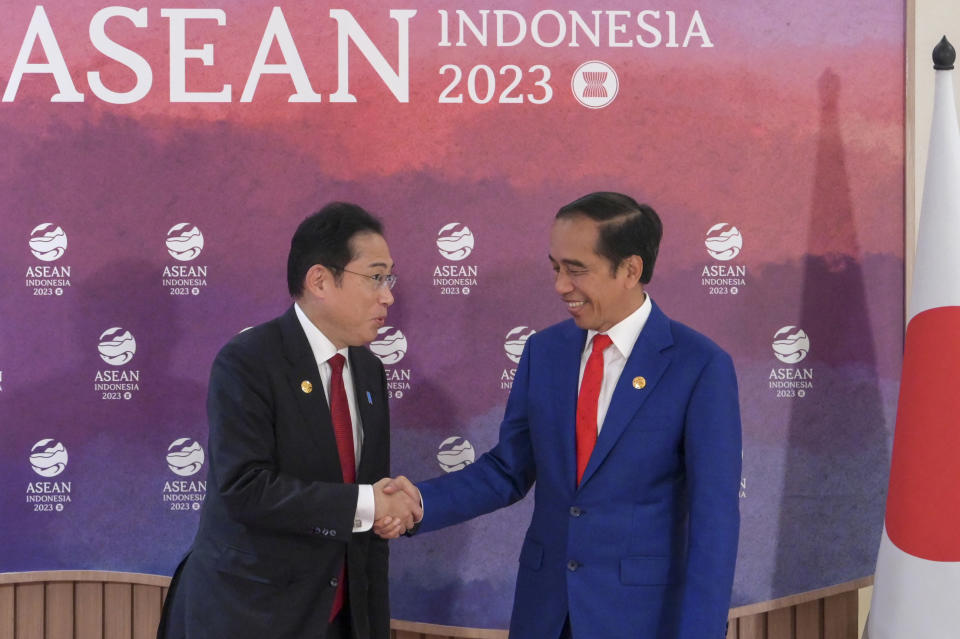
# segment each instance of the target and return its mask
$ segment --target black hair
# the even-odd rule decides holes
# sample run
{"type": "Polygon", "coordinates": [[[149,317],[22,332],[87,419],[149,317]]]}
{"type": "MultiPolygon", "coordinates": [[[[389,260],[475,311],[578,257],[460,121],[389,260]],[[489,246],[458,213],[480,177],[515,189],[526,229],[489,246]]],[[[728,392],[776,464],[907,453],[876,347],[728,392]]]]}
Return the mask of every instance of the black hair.
{"type": "Polygon", "coordinates": [[[383,234],[381,221],[356,204],[341,202],[332,202],[302,221],[292,237],[288,256],[287,269],[288,290],[292,297],[297,298],[303,294],[305,276],[311,267],[318,264],[325,266],[334,271],[335,281],[339,283],[345,267],[353,258],[351,241],[357,234],[368,233],[383,234]]]}
{"type": "Polygon", "coordinates": [[[662,222],[650,205],[638,203],[627,195],[613,192],[594,192],[579,198],[558,210],[556,220],[582,215],[599,223],[599,233],[595,252],[609,261],[613,274],[624,260],[634,254],[643,260],[643,269],[640,278],[640,283],[647,284],[651,281],[662,235],[662,222]]]}

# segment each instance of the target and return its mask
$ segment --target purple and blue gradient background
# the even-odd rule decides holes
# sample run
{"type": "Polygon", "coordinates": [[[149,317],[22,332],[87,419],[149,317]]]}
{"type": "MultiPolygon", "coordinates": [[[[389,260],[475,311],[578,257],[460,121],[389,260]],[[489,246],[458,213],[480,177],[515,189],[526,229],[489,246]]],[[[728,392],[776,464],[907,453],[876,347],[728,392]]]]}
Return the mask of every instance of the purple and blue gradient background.
{"type": "MultiPolygon", "coordinates": [[[[877,1],[784,3],[677,2],[658,8],[676,10],[681,30],[699,8],[715,48],[539,48],[528,41],[514,48],[438,47],[441,2],[417,2],[411,29],[411,103],[398,104],[355,49],[351,51],[353,104],[328,103],[336,84],[336,33],[326,5],[301,2],[281,4],[313,85],[325,98],[321,104],[288,104],[289,78],[264,76],[252,104],[238,102],[273,3],[189,4],[225,10],[228,24],[189,23],[188,45],[215,44],[215,66],[187,63],[190,89],[213,91],[232,83],[233,104],[169,104],[166,24],[152,1],[145,30],[118,19],[107,32],[148,59],[154,71],[153,91],[140,103],[120,107],[99,102],[86,85],[86,71],[99,70],[117,91],[132,87],[132,73],[95,52],[86,33],[89,19],[104,2],[43,3],[84,104],[50,104],[51,77],[26,76],[14,103],[0,103],[0,211],[0,322],[0,427],[0,570],[98,569],[169,574],[193,537],[197,514],[168,511],[160,499],[163,481],[179,479],[165,467],[166,446],[181,436],[206,440],[204,397],[209,364],[231,334],[285,310],[285,258],[290,234],[298,221],[330,199],[354,200],[383,218],[400,280],[388,323],[403,330],[410,348],[396,368],[412,370],[412,391],[392,404],[394,470],[419,480],[437,474],[436,447],[452,434],[468,438],[479,453],[493,445],[507,393],[499,388],[505,334],[516,325],[542,328],[564,318],[546,258],[548,228],[557,207],[591,190],[620,190],[660,211],[667,229],[650,293],[667,313],[706,333],[731,352],[737,364],[743,413],[746,492],[734,605],[761,601],[871,575],[881,526],[902,345],[903,271],[903,3],[877,1]],[[435,100],[452,76],[437,74],[445,63],[551,67],[554,98],[546,105],[443,105],[435,100]],[[35,297],[24,284],[30,229],[54,221],[69,234],[69,250],[56,264],[72,266],[72,286],[62,297],[35,297]],[[114,325],[132,331],[139,349],[125,369],[141,370],[140,392],[130,401],[105,402],[92,390],[100,332],[114,325]],[[747,284],[737,296],[712,296],[700,283],[706,230],[720,221],[736,225],[743,234],[747,284]],[[194,263],[209,266],[208,286],[197,297],[174,298],[160,285],[167,229],[182,221],[198,225],[206,246],[194,263]],[[62,513],[34,513],[24,501],[26,483],[39,480],[26,461],[33,443],[48,436],[64,442],[71,459],[60,480],[73,482],[72,501],[62,513]],[[768,387],[774,332],[792,323],[810,335],[814,388],[803,400],[776,399],[768,387]],[[432,285],[437,231],[448,222],[463,222],[475,233],[476,249],[463,263],[479,267],[478,283],[469,296],[442,296],[432,285]],[[621,94],[605,109],[585,110],[569,95],[569,77],[581,62],[599,58],[618,70],[621,94]]],[[[392,616],[458,626],[506,627],[519,548],[532,504],[528,501],[453,529],[392,544],[392,616]]],[[[0,32],[0,80],[5,88],[34,5],[6,1],[0,32]]],[[[395,24],[383,7],[345,4],[393,64],[396,56],[395,24]]],[[[607,4],[521,2],[512,8],[530,17],[539,10],[621,9],[607,4]]]]}

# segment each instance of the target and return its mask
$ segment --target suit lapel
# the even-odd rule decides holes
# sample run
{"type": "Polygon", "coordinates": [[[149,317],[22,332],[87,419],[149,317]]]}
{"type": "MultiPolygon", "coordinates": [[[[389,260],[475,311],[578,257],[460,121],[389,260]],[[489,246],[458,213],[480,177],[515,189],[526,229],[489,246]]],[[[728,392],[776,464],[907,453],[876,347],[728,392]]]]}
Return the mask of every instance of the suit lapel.
{"type": "Polygon", "coordinates": [[[351,347],[349,351],[352,376],[355,395],[355,403],[361,424],[363,436],[357,475],[358,483],[372,483],[382,477],[373,477],[375,469],[371,467],[375,458],[374,451],[384,444],[386,436],[382,422],[376,414],[383,409],[375,405],[383,395],[381,388],[382,384],[379,372],[370,358],[359,356],[360,347],[351,347]]]}
{"type": "Polygon", "coordinates": [[[580,483],[581,488],[603,462],[632,419],[652,394],[671,361],[671,357],[663,352],[674,343],[667,318],[654,303],[650,315],[636,342],[617,383],[597,441],[580,483]],[[633,380],[637,377],[643,377],[646,385],[641,389],[634,388],[633,380]]]}
{"type": "Polygon", "coordinates": [[[286,373],[290,385],[295,389],[294,393],[305,425],[304,430],[316,446],[323,452],[333,451],[333,459],[339,459],[330,414],[316,360],[292,306],[280,319],[283,353],[290,365],[286,373]],[[305,392],[305,382],[309,384],[310,392],[305,392]]]}

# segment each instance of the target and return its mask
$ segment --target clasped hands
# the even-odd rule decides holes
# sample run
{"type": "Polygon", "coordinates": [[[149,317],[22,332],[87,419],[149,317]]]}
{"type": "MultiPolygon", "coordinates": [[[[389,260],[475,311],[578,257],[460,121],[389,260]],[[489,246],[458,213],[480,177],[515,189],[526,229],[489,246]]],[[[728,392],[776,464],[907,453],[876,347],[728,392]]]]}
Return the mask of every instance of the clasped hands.
{"type": "Polygon", "coordinates": [[[373,531],[383,539],[395,539],[419,523],[423,516],[421,496],[416,486],[402,475],[395,478],[384,478],[373,484],[375,504],[375,509],[373,531]]]}

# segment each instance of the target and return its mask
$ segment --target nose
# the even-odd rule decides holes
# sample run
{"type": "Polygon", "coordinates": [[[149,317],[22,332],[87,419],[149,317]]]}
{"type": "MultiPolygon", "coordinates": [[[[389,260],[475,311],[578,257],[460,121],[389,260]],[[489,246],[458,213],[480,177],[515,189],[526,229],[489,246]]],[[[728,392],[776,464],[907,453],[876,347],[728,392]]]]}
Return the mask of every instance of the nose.
{"type": "Polygon", "coordinates": [[[394,303],[395,299],[391,291],[388,287],[384,287],[379,290],[381,290],[381,301],[384,305],[389,307],[394,303]]]}
{"type": "Polygon", "coordinates": [[[574,287],[572,285],[570,277],[561,269],[555,273],[555,285],[554,283],[555,290],[558,294],[563,295],[572,291],[574,287]]]}

